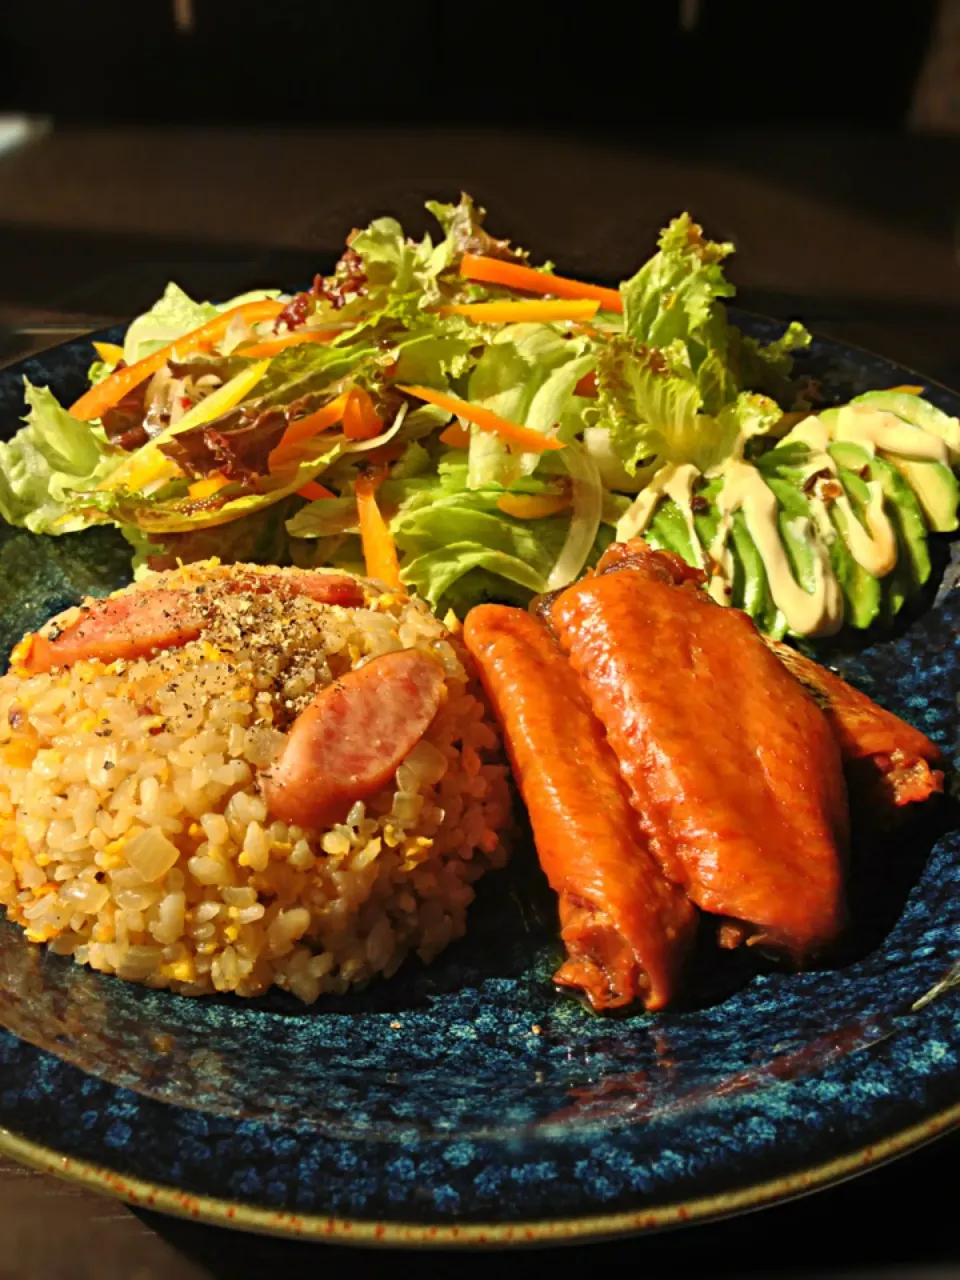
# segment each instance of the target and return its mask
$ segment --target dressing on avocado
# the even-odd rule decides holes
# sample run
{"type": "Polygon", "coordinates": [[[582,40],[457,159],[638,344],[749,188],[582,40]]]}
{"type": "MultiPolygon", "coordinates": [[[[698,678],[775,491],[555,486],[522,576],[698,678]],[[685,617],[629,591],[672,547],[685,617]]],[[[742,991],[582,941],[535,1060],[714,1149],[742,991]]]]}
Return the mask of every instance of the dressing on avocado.
{"type": "Polygon", "coordinates": [[[960,428],[954,433],[955,420],[937,412],[932,416],[909,405],[917,397],[894,393],[873,393],[857,402],[802,419],[769,452],[751,460],[743,457],[745,441],[737,440],[733,454],[704,474],[691,464],[666,463],[639,494],[617,526],[620,539],[644,534],[709,572],[708,591],[721,604],[737,603],[757,618],[771,600],[781,622],[765,629],[812,637],[833,634],[847,621],[862,629],[882,611],[884,586],[889,589],[888,611],[893,613],[930,574],[926,527],[938,532],[957,528],[958,483],[949,465],[954,443],[960,446],[960,428]],[[707,531],[694,505],[713,507],[717,517],[707,531]],[[676,507],[680,522],[657,511],[666,502],[676,507]],[[744,534],[757,555],[748,562],[743,558],[744,534]],[[742,514],[741,537],[732,537],[736,515],[742,514]],[[912,422],[899,415],[910,411],[912,422]]]}

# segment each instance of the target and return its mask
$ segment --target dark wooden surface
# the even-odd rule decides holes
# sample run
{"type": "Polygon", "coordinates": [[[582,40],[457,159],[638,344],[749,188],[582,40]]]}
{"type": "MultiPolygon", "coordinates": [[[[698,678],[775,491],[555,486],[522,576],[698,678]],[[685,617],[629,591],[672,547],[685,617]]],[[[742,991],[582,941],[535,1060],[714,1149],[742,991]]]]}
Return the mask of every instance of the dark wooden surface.
{"type": "MultiPolygon", "coordinates": [[[[928,375],[960,385],[960,140],[846,134],[777,136],[752,133],[666,138],[632,146],[481,132],[191,133],[60,132],[0,159],[0,362],[105,320],[127,318],[152,301],[169,277],[213,297],[254,284],[296,284],[330,263],[349,227],[384,211],[402,215],[419,233],[421,200],[468,189],[492,210],[491,225],[557,262],[566,272],[613,279],[631,270],[650,251],[656,229],[682,207],[701,217],[711,235],[735,239],[739,251],[734,270],[744,305],[778,316],[800,315],[811,327],[902,360],[928,375]]],[[[536,1255],[408,1256],[274,1241],[132,1211],[83,1189],[0,1160],[0,1277],[76,1280],[240,1280],[320,1267],[330,1276],[384,1277],[413,1264],[425,1275],[484,1275],[490,1266],[515,1277],[571,1261],[583,1270],[614,1268],[636,1275],[960,1277],[960,1251],[955,1206],[960,1137],[949,1137],[894,1164],[815,1196],[743,1218],[663,1236],[536,1255]]]]}

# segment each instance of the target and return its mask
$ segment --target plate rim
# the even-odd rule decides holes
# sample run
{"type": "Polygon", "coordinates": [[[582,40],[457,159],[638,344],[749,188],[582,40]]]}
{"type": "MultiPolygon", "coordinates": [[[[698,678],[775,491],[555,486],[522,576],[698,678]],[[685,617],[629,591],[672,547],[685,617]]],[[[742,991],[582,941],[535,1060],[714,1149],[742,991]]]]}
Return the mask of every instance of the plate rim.
{"type": "Polygon", "coordinates": [[[537,1247],[594,1243],[712,1221],[794,1200],[852,1178],[912,1152],[960,1127],[959,1102],[872,1144],[808,1168],[731,1191],[639,1209],[555,1219],[537,1219],[512,1223],[478,1222],[425,1224],[273,1210],[223,1198],[180,1191],[168,1185],[120,1174],[102,1165],[64,1155],[0,1126],[0,1155],[137,1208],[220,1227],[275,1237],[367,1247],[431,1250],[537,1247]]]}
{"type": "MultiPolygon", "coordinates": [[[[190,1193],[169,1184],[123,1174],[105,1164],[64,1154],[7,1126],[0,1125],[0,1156],[140,1209],[223,1228],[276,1237],[363,1247],[426,1250],[533,1248],[595,1243],[713,1221],[788,1202],[844,1182],[908,1154],[960,1128],[960,1100],[853,1151],[766,1180],[754,1181],[734,1190],[626,1210],[505,1222],[494,1221],[434,1223],[281,1211],[224,1197],[190,1193]]],[[[811,328],[813,341],[893,366],[922,383],[924,388],[960,400],[960,391],[886,354],[811,328]]],[[[33,360],[47,360],[130,323],[123,321],[102,330],[88,330],[0,366],[1,374],[24,377],[25,366],[33,360]]],[[[743,320],[783,328],[789,321],[731,303],[727,309],[736,324],[743,320]]]]}

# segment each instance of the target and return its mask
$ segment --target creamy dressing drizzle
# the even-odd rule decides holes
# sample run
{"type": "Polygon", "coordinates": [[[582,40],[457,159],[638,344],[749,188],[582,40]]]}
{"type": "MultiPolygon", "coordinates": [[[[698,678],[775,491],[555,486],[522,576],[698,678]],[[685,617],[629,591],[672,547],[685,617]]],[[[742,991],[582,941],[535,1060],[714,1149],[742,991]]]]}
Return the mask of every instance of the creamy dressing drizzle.
{"type": "MultiPolygon", "coordinates": [[[[777,499],[755,466],[742,460],[742,441],[733,456],[708,474],[724,478],[715,502],[721,519],[705,555],[696,530],[692,506],[693,486],[700,473],[692,464],[665,463],[617,524],[617,537],[621,542],[644,533],[662,497],[670,497],[679,508],[687,528],[698,567],[711,569],[707,590],[716,602],[728,605],[735,563],[729,543],[735,512],[742,509],[747,529],[762,559],[772,597],[793,633],[805,636],[829,635],[841,628],[844,612],[843,594],[830,561],[829,546],[839,534],[829,514],[833,503],[845,516],[844,541],[855,561],[868,573],[880,579],[892,571],[897,561],[897,533],[885,509],[885,494],[879,481],[866,481],[870,496],[860,520],[846,494],[828,500],[809,494],[810,518],[794,521],[791,531],[808,543],[813,557],[814,587],[810,593],[797,582],[781,537],[777,499]]],[[[808,476],[827,469],[835,478],[840,473],[827,448],[834,441],[856,444],[872,454],[949,463],[948,445],[936,433],[906,423],[894,414],[859,404],[841,407],[828,421],[812,415],[796,425],[782,443],[805,443],[811,452],[804,469],[808,476]]]]}
{"type": "Polygon", "coordinates": [[[877,578],[885,577],[896,565],[898,552],[896,534],[892,523],[884,509],[885,496],[882,486],[877,481],[868,481],[870,497],[864,512],[866,528],[860,522],[849,500],[845,495],[835,500],[836,505],[844,514],[846,521],[844,537],[849,550],[855,561],[868,573],[877,578]]]}
{"type": "Polygon", "coordinates": [[[733,512],[723,512],[708,551],[708,555],[713,569],[707,588],[709,594],[718,603],[726,605],[730,603],[730,591],[733,581],[735,569],[733,553],[729,546],[728,540],[732,528],[733,512]]]}
{"type": "Polygon", "coordinates": [[[683,464],[677,467],[662,488],[664,496],[671,498],[680,510],[687,529],[697,568],[704,568],[703,551],[696,528],[692,506],[693,486],[700,475],[699,470],[691,464],[683,464]]]}
{"type": "Polygon", "coordinates": [[[646,529],[660,500],[665,494],[678,469],[675,464],[667,463],[656,472],[647,486],[638,496],[620,519],[616,527],[616,534],[618,541],[626,541],[643,533],[646,529]]]}
{"type": "MultiPolygon", "coordinates": [[[[845,523],[844,540],[854,560],[867,572],[877,578],[885,577],[896,565],[898,551],[896,533],[892,522],[886,513],[884,488],[878,481],[867,481],[869,499],[863,514],[866,526],[862,524],[846,494],[831,500],[843,515],[845,523]]],[[[787,440],[806,444],[811,451],[806,470],[807,477],[827,469],[835,477],[839,477],[839,469],[827,449],[831,439],[829,430],[822,420],[811,417],[798,424],[787,440]]],[[[829,525],[831,536],[825,540],[831,542],[836,532],[829,517],[827,504],[814,493],[808,496],[816,525],[823,538],[829,525]]],[[[872,445],[859,436],[855,442],[869,452],[873,451],[872,445]]],[[[848,435],[843,440],[855,443],[848,435]]]]}
{"type": "Polygon", "coordinates": [[[843,624],[843,597],[831,565],[827,549],[813,533],[810,520],[796,521],[797,535],[808,541],[813,557],[814,589],[809,593],[796,581],[779,531],[777,499],[755,467],[739,460],[733,460],[724,467],[724,482],[717,499],[721,511],[730,515],[742,508],[748,531],[763,561],[773,600],[783,614],[789,628],[797,634],[811,636],[832,634],[843,624]]]}

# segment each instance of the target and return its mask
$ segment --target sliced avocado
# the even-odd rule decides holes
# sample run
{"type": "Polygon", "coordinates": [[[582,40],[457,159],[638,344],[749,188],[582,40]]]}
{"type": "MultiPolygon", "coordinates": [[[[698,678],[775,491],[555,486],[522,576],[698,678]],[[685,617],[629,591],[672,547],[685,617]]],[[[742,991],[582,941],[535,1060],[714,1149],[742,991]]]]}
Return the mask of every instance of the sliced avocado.
{"type": "Polygon", "coordinates": [[[773,600],[763,560],[750,534],[742,511],[737,511],[732,520],[731,541],[735,564],[739,564],[742,587],[738,593],[735,579],[734,602],[754,619],[763,632],[779,640],[787,632],[786,619],[773,600]]]}
{"type": "Polygon", "coordinates": [[[701,544],[707,553],[714,540],[720,523],[720,514],[717,504],[717,498],[724,482],[721,476],[712,479],[694,494],[694,522],[701,544]]]}
{"type": "MultiPolygon", "coordinates": [[[[851,624],[859,629],[867,629],[875,620],[881,611],[882,593],[881,581],[861,566],[850,550],[847,514],[832,503],[829,508],[831,520],[839,535],[831,545],[831,560],[845,599],[845,614],[851,624]]],[[[865,482],[855,471],[838,464],[838,476],[853,509],[855,518],[865,525],[864,513],[871,494],[865,482]]]]}
{"type": "MultiPolygon", "coordinates": [[[[918,499],[929,526],[934,532],[952,532],[958,528],[957,508],[960,501],[960,488],[950,466],[937,461],[889,457],[890,461],[907,480],[918,499]]],[[[924,430],[945,442],[954,461],[960,453],[960,422],[921,397],[906,392],[872,391],[855,398],[851,403],[865,405],[879,411],[892,413],[911,425],[924,430]]],[[[828,414],[836,410],[820,415],[829,421],[828,414]]]]}
{"type": "MultiPolygon", "coordinates": [[[[879,581],[860,566],[849,549],[845,514],[834,507],[830,507],[830,519],[837,536],[825,537],[814,520],[809,501],[803,490],[809,461],[809,451],[801,444],[795,444],[786,449],[773,451],[766,461],[777,463],[776,472],[765,476],[781,507],[781,533],[798,581],[807,591],[812,591],[815,583],[812,543],[814,537],[826,542],[832,569],[844,598],[844,614],[847,621],[859,630],[869,627],[879,614],[882,600],[882,589],[879,581]],[[809,520],[812,526],[810,537],[804,538],[797,533],[795,523],[800,517],[809,520]]],[[[860,492],[851,500],[856,510],[858,502],[869,498],[869,493],[854,474],[852,482],[861,484],[860,492]]]]}
{"type": "Polygon", "coordinates": [[[945,413],[926,399],[908,392],[884,391],[871,391],[854,398],[850,403],[866,405],[877,410],[893,413],[907,423],[923,429],[943,440],[954,456],[960,453],[960,420],[945,413]]]}
{"type": "Polygon", "coordinates": [[[839,442],[831,445],[829,451],[835,462],[866,479],[874,479],[882,485],[886,499],[885,508],[896,530],[898,545],[898,555],[896,567],[883,581],[883,614],[888,619],[894,617],[906,600],[912,597],[927,580],[932,569],[927,542],[927,529],[922,510],[912,489],[900,472],[888,461],[853,443],[839,442]]]}
{"type": "Polygon", "coordinates": [[[672,499],[664,498],[658,505],[645,534],[646,540],[657,549],[671,551],[678,555],[690,565],[697,566],[697,562],[687,526],[680,509],[672,499]]]}
{"type": "Polygon", "coordinates": [[[808,501],[802,489],[810,456],[809,446],[802,441],[780,444],[758,461],[758,468],[778,502],[780,535],[788,556],[794,576],[803,589],[812,593],[816,583],[813,540],[821,537],[812,516],[808,501]],[[801,534],[796,527],[797,520],[807,521],[810,529],[806,535],[801,534]]]}
{"type": "MultiPolygon", "coordinates": [[[[728,603],[748,613],[765,633],[778,637],[784,635],[785,621],[771,598],[761,557],[747,530],[742,511],[734,513],[726,548],[730,554],[733,576],[728,603]]],[[[711,480],[696,496],[702,500],[701,509],[694,514],[695,527],[702,545],[708,552],[714,540],[721,520],[717,499],[724,482],[722,476],[711,480]]]]}
{"type": "Polygon", "coordinates": [[[796,529],[796,521],[801,520],[813,525],[812,517],[805,496],[794,484],[780,476],[767,472],[764,476],[765,481],[776,497],[779,509],[778,516],[779,531],[796,580],[807,592],[813,592],[816,582],[814,565],[815,560],[810,537],[802,534],[796,529]]]}
{"type": "Polygon", "coordinates": [[[952,532],[958,528],[957,508],[960,501],[960,487],[954,474],[947,466],[940,462],[897,458],[887,459],[905,479],[916,496],[928,524],[933,531],[939,533],[952,532]]]}

